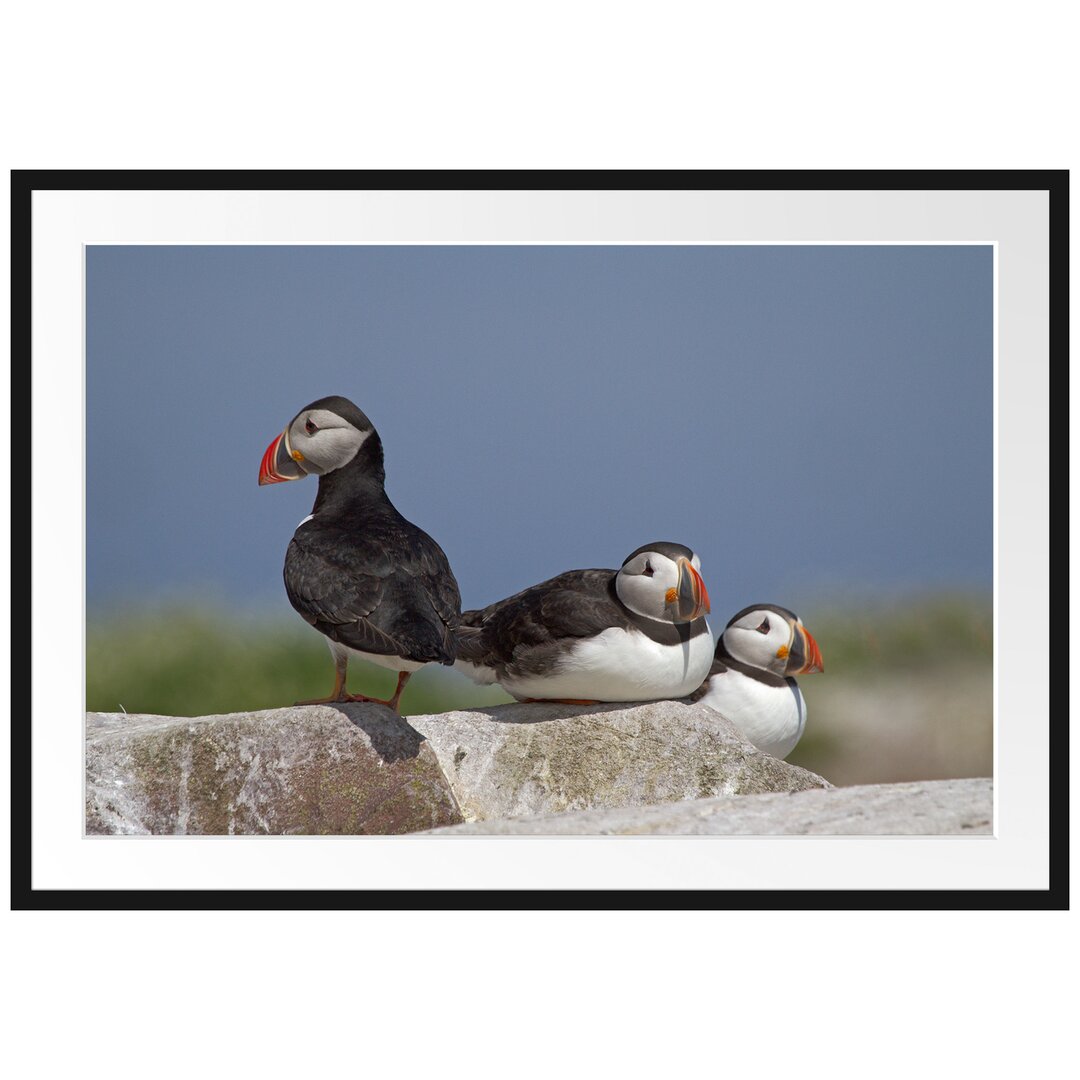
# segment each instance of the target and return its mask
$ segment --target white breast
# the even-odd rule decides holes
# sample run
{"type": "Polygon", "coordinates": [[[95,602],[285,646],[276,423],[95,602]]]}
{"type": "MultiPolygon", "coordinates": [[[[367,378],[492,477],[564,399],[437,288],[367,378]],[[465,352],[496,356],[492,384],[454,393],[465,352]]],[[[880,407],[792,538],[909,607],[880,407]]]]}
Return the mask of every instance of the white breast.
{"type": "Polygon", "coordinates": [[[720,713],[733,723],[755,747],[778,758],[784,758],[792,751],[802,735],[806,721],[806,708],[802,693],[797,686],[770,686],[730,669],[711,678],[708,691],[700,702],[720,713]]]}
{"type": "Polygon", "coordinates": [[[706,677],[712,661],[713,643],[709,633],[700,633],[686,642],[675,645],[658,644],[639,631],[612,627],[593,637],[569,644],[565,655],[554,670],[543,675],[507,677],[499,681],[505,689],[517,698],[571,698],[614,702],[654,700],[686,696],[698,688],[706,677]]]}

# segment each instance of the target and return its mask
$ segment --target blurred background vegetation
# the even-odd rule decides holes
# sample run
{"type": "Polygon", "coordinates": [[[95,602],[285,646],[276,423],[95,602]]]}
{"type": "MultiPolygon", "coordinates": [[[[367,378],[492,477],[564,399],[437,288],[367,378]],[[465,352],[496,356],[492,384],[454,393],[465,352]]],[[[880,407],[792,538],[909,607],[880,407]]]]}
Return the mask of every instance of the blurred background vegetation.
{"type": "MultiPolygon", "coordinates": [[[[992,605],[988,598],[956,593],[895,600],[860,601],[830,610],[819,604],[797,608],[822,649],[826,671],[799,680],[809,707],[806,734],[788,760],[817,772],[838,785],[989,775],[993,772],[993,676],[992,605]]],[[[328,694],[334,681],[331,658],[321,636],[287,615],[236,618],[206,605],[173,605],[94,617],[87,625],[87,709],[175,715],[199,715],[273,708],[328,694]]],[[[512,700],[498,688],[477,687],[452,670],[430,666],[413,676],[402,698],[402,712],[407,715],[486,706],[512,700]]],[[[395,685],[395,674],[353,659],[348,689],[387,698],[395,685]]]]}

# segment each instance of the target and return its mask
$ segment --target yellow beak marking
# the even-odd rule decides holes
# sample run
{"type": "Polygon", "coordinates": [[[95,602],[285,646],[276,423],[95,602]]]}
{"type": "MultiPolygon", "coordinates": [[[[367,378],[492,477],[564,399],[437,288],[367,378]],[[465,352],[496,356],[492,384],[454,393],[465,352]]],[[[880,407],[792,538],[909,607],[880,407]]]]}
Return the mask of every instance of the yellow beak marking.
{"type": "Polygon", "coordinates": [[[778,648],[776,655],[778,657],[776,658],[785,659],[789,656],[789,649],[787,645],[783,645],[778,648]]]}
{"type": "Polygon", "coordinates": [[[665,597],[666,603],[675,603],[678,597],[678,591],[674,588],[670,588],[666,592],[665,597]]]}
{"type": "Polygon", "coordinates": [[[291,457],[298,462],[305,460],[301,452],[297,450],[291,450],[291,457]]]}

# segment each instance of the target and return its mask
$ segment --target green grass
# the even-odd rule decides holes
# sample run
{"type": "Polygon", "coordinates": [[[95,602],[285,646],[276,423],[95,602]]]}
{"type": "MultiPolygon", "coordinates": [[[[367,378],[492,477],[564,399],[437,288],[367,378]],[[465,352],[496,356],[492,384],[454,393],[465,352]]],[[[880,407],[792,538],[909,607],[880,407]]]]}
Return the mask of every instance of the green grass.
{"type": "MultiPolygon", "coordinates": [[[[169,607],[92,620],[87,629],[87,708],[97,711],[121,711],[190,716],[278,707],[329,693],[333,683],[333,665],[322,637],[288,616],[236,619],[208,609],[169,607]]],[[[993,658],[990,603],[962,596],[938,596],[899,604],[853,605],[849,610],[806,612],[805,619],[822,650],[827,674],[812,678],[871,677],[878,671],[910,670],[993,658]]],[[[497,688],[479,688],[448,669],[429,666],[413,677],[402,698],[403,713],[414,714],[493,704],[511,699],[497,688]]],[[[384,697],[392,693],[396,677],[390,672],[355,660],[350,663],[349,690],[384,697]]]]}
{"type": "MultiPolygon", "coordinates": [[[[88,624],[86,654],[87,708],[94,711],[120,711],[189,716],[280,707],[302,700],[326,696],[333,687],[334,667],[322,635],[301,625],[245,619],[230,619],[210,611],[170,609],[96,620],[88,624]]],[[[413,676],[402,697],[402,712],[411,715],[507,701],[511,698],[498,690],[474,686],[454,672],[429,666],[413,676]]],[[[396,685],[395,673],[355,660],[350,663],[348,685],[350,691],[388,698],[396,685]]]]}
{"type": "Polygon", "coordinates": [[[949,593],[898,601],[864,601],[844,609],[825,610],[803,615],[804,621],[821,648],[826,674],[843,672],[853,675],[878,671],[917,670],[973,661],[993,662],[992,604],[987,598],[949,593]]]}

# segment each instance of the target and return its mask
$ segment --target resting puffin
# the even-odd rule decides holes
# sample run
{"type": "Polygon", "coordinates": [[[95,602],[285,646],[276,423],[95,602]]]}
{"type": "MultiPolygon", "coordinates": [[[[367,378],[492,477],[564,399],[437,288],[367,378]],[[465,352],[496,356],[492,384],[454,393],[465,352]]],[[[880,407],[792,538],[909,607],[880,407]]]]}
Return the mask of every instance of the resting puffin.
{"type": "Polygon", "coordinates": [[[627,557],[620,570],[590,569],[568,571],[485,608],[464,612],[458,631],[458,668],[478,683],[498,683],[520,701],[552,700],[570,704],[651,700],[684,696],[700,685],[712,659],[712,640],[704,614],[709,611],[709,597],[699,571],[700,559],[688,548],[677,543],[657,542],[638,548],[627,557]]]}
{"type": "Polygon", "coordinates": [[[792,751],[802,735],[806,721],[806,705],[794,676],[823,671],[822,657],[817,643],[796,615],[783,607],[771,604],[756,604],[742,610],[732,617],[717,643],[714,660],[708,677],[691,698],[712,708],[734,723],[757,748],[779,758],[784,758],[792,751]]]}
{"type": "Polygon", "coordinates": [[[299,524],[287,551],[283,575],[289,600],[304,619],[327,637],[337,673],[331,697],[297,704],[375,700],[398,711],[399,698],[412,672],[430,661],[450,665],[455,659],[454,631],[460,616],[460,591],[445,554],[431,537],[401,516],[384,491],[383,443],[367,416],[345,397],[331,396],[317,400],[300,411],[264,452],[259,475],[259,485],[300,479],[311,473],[320,478],[312,513],[299,524]],[[346,670],[350,652],[398,673],[397,688],[388,701],[345,692],[346,670]]]}

